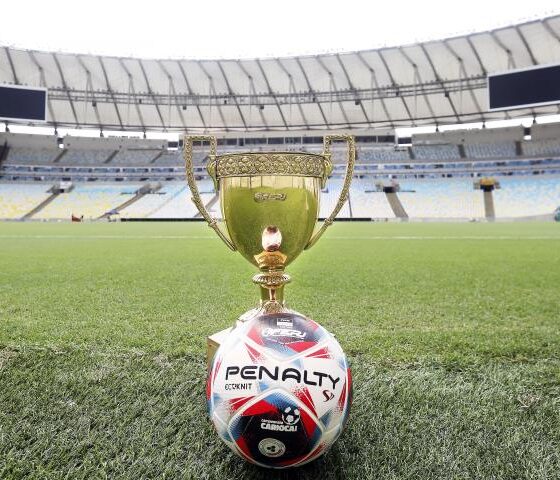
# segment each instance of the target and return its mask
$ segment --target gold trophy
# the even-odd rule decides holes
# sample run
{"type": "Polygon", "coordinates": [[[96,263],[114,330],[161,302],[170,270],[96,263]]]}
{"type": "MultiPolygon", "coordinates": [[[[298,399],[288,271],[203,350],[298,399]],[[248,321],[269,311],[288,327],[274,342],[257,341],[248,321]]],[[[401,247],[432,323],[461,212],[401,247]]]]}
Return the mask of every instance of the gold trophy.
{"type": "MultiPolygon", "coordinates": [[[[260,286],[261,297],[259,306],[240,316],[238,321],[246,321],[256,315],[269,313],[288,312],[284,298],[284,286],[291,281],[284,269],[304,250],[313,246],[333,221],[347,199],[356,157],[355,139],[350,135],[328,135],[324,137],[324,148],[321,154],[302,152],[250,152],[217,154],[217,137],[205,135],[187,136],[183,138],[183,152],[186,165],[186,178],[192,194],[192,200],[207,223],[232,251],[238,251],[261,272],[253,276],[253,282],[260,286]],[[196,184],[193,167],[193,145],[194,141],[208,141],[210,145],[207,169],[220,196],[222,214],[227,233],[220,229],[218,221],[210,216],[202,201],[196,184]],[[329,176],[332,172],[331,147],[333,141],[344,141],[347,145],[347,164],[344,182],[337,204],[330,215],[319,228],[315,229],[318,217],[321,189],[325,187],[329,176]]],[[[227,329],[208,337],[207,359],[210,363],[219,345],[231,329],[227,329]]]]}

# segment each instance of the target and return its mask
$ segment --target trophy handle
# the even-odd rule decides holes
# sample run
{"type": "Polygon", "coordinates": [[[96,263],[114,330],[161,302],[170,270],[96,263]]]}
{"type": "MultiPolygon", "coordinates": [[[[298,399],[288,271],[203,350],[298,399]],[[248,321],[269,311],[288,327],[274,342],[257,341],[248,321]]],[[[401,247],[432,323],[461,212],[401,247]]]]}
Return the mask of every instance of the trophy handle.
{"type": "Polygon", "coordinates": [[[187,182],[191,191],[192,195],[191,199],[204,219],[212,229],[216,232],[219,237],[233,252],[237,250],[231,241],[219,227],[216,219],[211,217],[205,207],[201,199],[194,175],[193,163],[192,159],[193,155],[193,141],[210,141],[210,149],[209,158],[212,162],[216,157],[217,141],[215,136],[203,135],[191,136],[183,135],[183,152],[186,168],[186,174],[187,182]]]}
{"type": "MultiPolygon", "coordinates": [[[[347,164],[344,182],[339,198],[335,207],[330,215],[323,223],[317,232],[314,234],[305,247],[306,250],[312,247],[323,234],[328,227],[333,223],[336,216],[342,208],[348,197],[349,190],[352,179],[356,155],[356,149],[354,136],[350,135],[338,134],[340,135],[328,135],[324,137],[324,149],[323,154],[326,159],[330,160],[331,153],[330,152],[331,145],[333,140],[338,140],[345,141],[348,146],[348,153],[347,164]]],[[[326,177],[328,174],[326,172],[324,181],[326,182],[326,177]]]]}

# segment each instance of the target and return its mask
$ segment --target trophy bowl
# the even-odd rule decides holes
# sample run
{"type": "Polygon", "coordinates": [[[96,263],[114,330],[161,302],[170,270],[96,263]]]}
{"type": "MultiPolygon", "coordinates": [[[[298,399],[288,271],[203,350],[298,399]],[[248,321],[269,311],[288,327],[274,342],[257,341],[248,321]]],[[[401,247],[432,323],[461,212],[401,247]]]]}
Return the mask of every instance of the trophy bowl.
{"type": "MultiPolygon", "coordinates": [[[[231,250],[237,251],[261,271],[253,277],[253,282],[259,285],[261,293],[260,305],[239,317],[239,321],[244,321],[258,314],[288,312],[284,299],[284,286],[292,279],[283,271],[302,251],[311,247],[332,223],[347,199],[356,156],[354,137],[349,135],[329,135],[324,137],[324,148],[321,154],[304,152],[278,151],[217,154],[217,141],[215,136],[203,135],[184,135],[183,140],[183,152],[186,165],[187,182],[192,193],[192,199],[203,218],[231,250]],[[222,214],[226,229],[222,231],[216,219],[211,217],[200,197],[193,169],[193,143],[202,141],[210,142],[207,170],[219,195],[222,214]],[[334,209],[321,226],[317,228],[321,192],[333,170],[331,158],[331,146],[334,141],[344,141],[347,145],[347,165],[343,186],[334,209]]],[[[209,361],[219,341],[209,338],[209,361]]]]}
{"type": "Polygon", "coordinates": [[[319,210],[319,201],[322,184],[333,166],[322,155],[287,152],[275,152],[273,153],[240,153],[220,155],[208,165],[208,171],[214,179],[218,178],[222,213],[229,236],[238,251],[250,262],[259,267],[257,257],[263,250],[262,235],[267,227],[276,227],[282,234],[281,252],[286,256],[284,266],[292,262],[303,250],[309,241],[314,230],[319,210]]]}

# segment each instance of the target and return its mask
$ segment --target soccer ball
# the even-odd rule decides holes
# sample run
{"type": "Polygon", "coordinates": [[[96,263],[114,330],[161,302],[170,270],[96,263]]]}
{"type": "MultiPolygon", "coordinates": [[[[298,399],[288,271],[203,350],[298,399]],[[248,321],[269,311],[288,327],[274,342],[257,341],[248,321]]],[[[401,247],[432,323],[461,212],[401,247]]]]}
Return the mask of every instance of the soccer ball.
{"type": "Polygon", "coordinates": [[[282,468],[302,465],[316,459],[330,448],[343,430],[350,409],[352,389],[351,373],[344,353],[335,338],[317,323],[294,312],[259,315],[234,329],[217,351],[208,377],[207,392],[209,414],[221,439],[236,453],[250,462],[265,467],[282,468]]]}

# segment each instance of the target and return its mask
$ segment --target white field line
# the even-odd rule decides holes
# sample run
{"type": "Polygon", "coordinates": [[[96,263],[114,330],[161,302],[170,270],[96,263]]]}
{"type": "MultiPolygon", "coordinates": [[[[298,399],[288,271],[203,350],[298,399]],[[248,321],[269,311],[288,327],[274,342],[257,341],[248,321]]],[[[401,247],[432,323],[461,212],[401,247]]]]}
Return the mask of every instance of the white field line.
{"type": "Polygon", "coordinates": [[[0,235],[0,239],[212,239],[219,238],[210,235],[206,236],[193,236],[171,235],[0,235]]]}
{"type": "MultiPolygon", "coordinates": [[[[412,236],[400,235],[402,236],[327,236],[322,240],[560,240],[560,236],[471,236],[412,236]]],[[[193,240],[201,240],[218,239],[218,237],[210,235],[204,236],[176,235],[4,235],[0,234],[0,239],[76,239],[93,240],[132,239],[138,239],[142,240],[146,239],[193,240]]]]}
{"type": "Polygon", "coordinates": [[[331,239],[338,240],[351,240],[355,239],[360,240],[439,240],[560,240],[560,236],[471,236],[417,236],[411,235],[409,236],[404,235],[400,236],[331,236],[325,237],[325,240],[331,239]]]}

